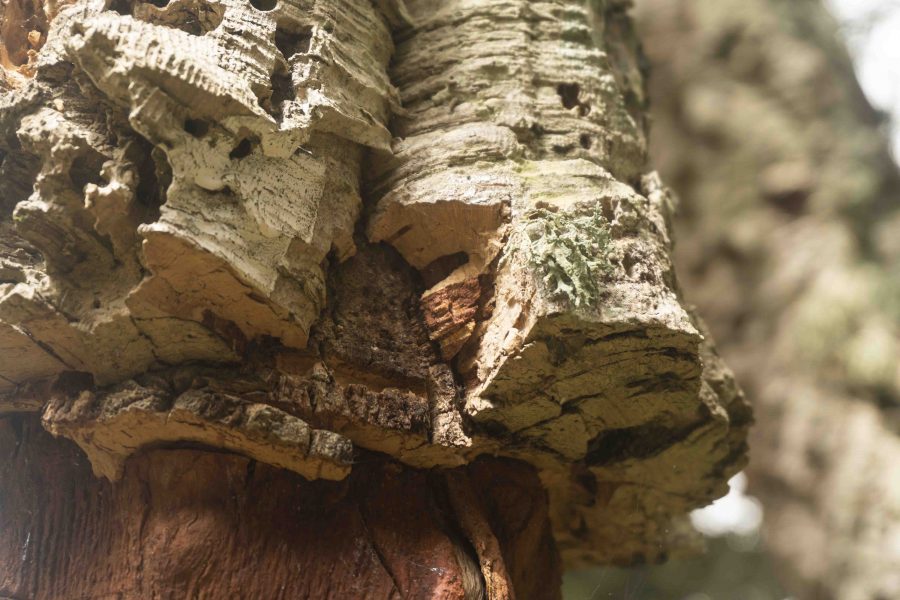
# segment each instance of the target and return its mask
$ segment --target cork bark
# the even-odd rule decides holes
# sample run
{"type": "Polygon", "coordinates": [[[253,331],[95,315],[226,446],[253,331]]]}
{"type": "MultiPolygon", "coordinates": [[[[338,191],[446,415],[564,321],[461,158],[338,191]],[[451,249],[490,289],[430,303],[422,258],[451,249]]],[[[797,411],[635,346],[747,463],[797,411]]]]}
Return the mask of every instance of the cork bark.
{"type": "Polygon", "coordinates": [[[5,38],[0,123],[1,178],[0,412],[13,435],[1,489],[23,489],[4,531],[53,547],[9,561],[1,593],[48,598],[113,593],[102,573],[119,573],[125,596],[218,595],[248,587],[248,595],[338,597],[555,598],[562,565],[657,561],[692,548],[695,540],[684,515],[725,492],[725,481],[744,465],[750,410],[699,320],[682,300],[671,260],[671,196],[648,162],[640,55],[625,3],[571,0],[410,0],[222,0],[201,3],[82,0],[63,5],[7,4],[3,27],[34,27],[35,35],[5,38]],[[98,564],[87,578],[55,567],[56,561],[82,555],[98,564]],[[74,441],[101,482],[90,481],[83,459],[65,475],[73,451],[74,441]],[[271,524],[309,506],[311,512],[282,531],[271,524]],[[113,558],[100,558],[91,537],[104,538],[113,558]],[[230,549],[201,569],[196,561],[218,548],[230,549]],[[158,515],[163,530],[147,529],[146,514],[158,515]],[[65,528],[73,518],[87,523],[74,533],[65,528]]]}
{"type": "Polygon", "coordinates": [[[654,158],[682,200],[677,263],[689,294],[696,301],[753,403],[758,423],[751,441],[751,492],[763,500],[765,538],[793,595],[798,598],[870,599],[900,597],[900,479],[896,476],[900,445],[900,333],[898,243],[900,178],[883,133],[884,121],[863,98],[834,20],[819,2],[660,0],[640,0],[638,17],[649,58],[654,65],[652,86],[654,158]]]}

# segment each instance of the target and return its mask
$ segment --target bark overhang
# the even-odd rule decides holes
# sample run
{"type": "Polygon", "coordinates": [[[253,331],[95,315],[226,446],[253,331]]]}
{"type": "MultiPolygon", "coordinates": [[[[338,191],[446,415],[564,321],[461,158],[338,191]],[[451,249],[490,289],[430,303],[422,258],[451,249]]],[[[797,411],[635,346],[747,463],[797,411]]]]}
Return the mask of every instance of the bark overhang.
{"type": "Polygon", "coordinates": [[[494,0],[392,3],[361,0],[282,2],[264,9],[236,0],[198,4],[174,1],[162,9],[138,2],[77,2],[53,19],[32,79],[15,78],[0,102],[3,178],[0,259],[0,411],[42,410],[46,428],[80,443],[98,474],[115,479],[130,454],[160,444],[194,443],[223,448],[311,477],[341,478],[352,468],[351,447],[385,453],[413,467],[453,467],[493,453],[537,466],[549,494],[556,539],[567,561],[622,563],[659,560],[689,544],[684,515],[724,493],[727,478],[743,466],[750,410],[678,291],[670,259],[670,196],[645,163],[641,77],[629,22],[620,2],[494,0]]]}

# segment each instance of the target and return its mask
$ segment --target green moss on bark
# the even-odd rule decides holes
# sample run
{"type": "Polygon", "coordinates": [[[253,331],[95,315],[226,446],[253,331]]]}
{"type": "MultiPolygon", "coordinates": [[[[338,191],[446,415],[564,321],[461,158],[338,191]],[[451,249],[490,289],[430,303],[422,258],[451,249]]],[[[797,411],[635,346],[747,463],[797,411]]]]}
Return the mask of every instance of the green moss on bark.
{"type": "Polygon", "coordinates": [[[537,208],[526,213],[527,224],[525,230],[528,241],[527,251],[529,261],[536,267],[546,288],[552,296],[565,299],[576,307],[590,306],[596,303],[600,294],[600,278],[611,269],[607,257],[610,240],[609,225],[597,209],[586,212],[574,212],[553,211],[546,208],[537,208]]]}

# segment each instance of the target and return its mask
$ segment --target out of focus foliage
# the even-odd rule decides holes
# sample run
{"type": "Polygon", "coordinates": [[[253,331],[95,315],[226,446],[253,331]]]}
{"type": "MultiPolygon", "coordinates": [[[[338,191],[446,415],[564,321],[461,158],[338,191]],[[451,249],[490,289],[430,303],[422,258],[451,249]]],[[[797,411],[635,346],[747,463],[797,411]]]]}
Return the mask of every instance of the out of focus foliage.
{"type": "Polygon", "coordinates": [[[769,557],[763,552],[757,536],[742,536],[733,535],[709,539],[709,553],[695,559],[672,561],[665,565],[620,569],[609,568],[570,572],[565,575],[564,588],[564,600],[783,600],[788,596],[779,585],[769,557]]]}

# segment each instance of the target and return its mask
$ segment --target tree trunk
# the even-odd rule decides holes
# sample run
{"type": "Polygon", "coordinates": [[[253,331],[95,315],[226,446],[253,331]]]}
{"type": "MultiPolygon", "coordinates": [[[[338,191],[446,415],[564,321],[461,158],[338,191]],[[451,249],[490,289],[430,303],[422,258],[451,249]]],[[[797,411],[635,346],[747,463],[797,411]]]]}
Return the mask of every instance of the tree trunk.
{"type": "Polygon", "coordinates": [[[683,278],[754,404],[758,422],[752,441],[751,491],[764,502],[766,541],[782,566],[783,576],[797,598],[854,600],[900,598],[900,480],[896,476],[900,447],[900,308],[898,292],[900,253],[896,232],[900,226],[900,182],[881,130],[883,122],[862,96],[834,22],[818,1],[744,0],[641,0],[639,16],[651,61],[657,66],[653,78],[655,158],[683,200],[679,250],[676,254],[683,278]]]}
{"type": "Polygon", "coordinates": [[[555,598],[560,571],[548,522],[545,497],[535,471],[520,462],[481,458],[468,467],[439,473],[407,469],[379,456],[365,456],[365,465],[340,482],[308,481],[292,472],[236,455],[192,448],[149,450],[133,458],[116,484],[95,477],[80,451],[72,444],[53,440],[32,417],[5,418],[0,435],[4,462],[3,546],[0,550],[0,582],[5,596],[19,598],[51,597],[68,598],[235,597],[258,598],[507,598],[514,588],[522,598],[555,598]],[[487,597],[482,573],[490,577],[487,597]]]}
{"type": "Polygon", "coordinates": [[[0,513],[0,595],[27,598],[108,597],[556,598],[562,564],[655,562],[694,546],[684,515],[723,493],[727,478],[743,466],[749,409],[678,290],[670,259],[670,196],[647,164],[643,83],[634,33],[622,2],[471,0],[249,0],[145,2],[85,0],[62,4],[12,0],[3,12],[3,99],[1,104],[0,393],[3,509],[0,513]]]}

